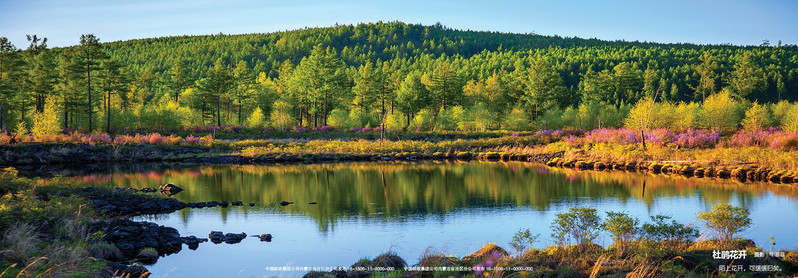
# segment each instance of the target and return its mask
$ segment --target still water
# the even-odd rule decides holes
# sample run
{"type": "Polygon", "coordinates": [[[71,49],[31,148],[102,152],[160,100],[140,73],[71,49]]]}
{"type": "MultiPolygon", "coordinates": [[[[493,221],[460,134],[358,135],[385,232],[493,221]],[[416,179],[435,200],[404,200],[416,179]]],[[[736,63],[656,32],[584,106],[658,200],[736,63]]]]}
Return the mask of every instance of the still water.
{"type": "MultiPolygon", "coordinates": [[[[769,250],[771,235],[776,239],[776,249],[797,249],[798,190],[795,186],[758,183],[744,184],[726,181],[618,172],[599,172],[549,168],[539,164],[516,162],[424,162],[420,163],[348,163],[344,164],[212,166],[133,173],[100,174],[83,176],[82,180],[98,184],[110,180],[118,185],[136,188],[155,187],[164,183],[176,184],[185,190],[173,197],[185,202],[220,201],[243,201],[257,206],[193,209],[185,209],[168,215],[138,218],[176,228],[184,236],[207,237],[210,231],[245,232],[249,235],[269,233],[274,236],[273,242],[263,242],[251,237],[238,244],[202,243],[196,251],[184,247],[181,252],[162,258],[149,268],[154,277],[259,277],[268,276],[299,277],[307,271],[273,271],[274,267],[323,267],[348,266],[363,258],[373,258],[387,251],[397,253],[412,265],[425,253],[464,256],[477,250],[483,245],[493,241],[511,251],[509,241],[519,229],[529,229],[540,236],[535,247],[541,248],[554,244],[549,227],[555,215],[572,207],[593,207],[604,217],[606,211],[626,212],[645,222],[653,215],[668,214],[678,221],[701,229],[703,239],[711,235],[694,216],[720,202],[750,208],[753,225],[741,234],[769,250]],[[281,201],[295,202],[292,206],[279,206],[281,201]]],[[[596,242],[605,246],[613,243],[605,233],[596,242]]]]}

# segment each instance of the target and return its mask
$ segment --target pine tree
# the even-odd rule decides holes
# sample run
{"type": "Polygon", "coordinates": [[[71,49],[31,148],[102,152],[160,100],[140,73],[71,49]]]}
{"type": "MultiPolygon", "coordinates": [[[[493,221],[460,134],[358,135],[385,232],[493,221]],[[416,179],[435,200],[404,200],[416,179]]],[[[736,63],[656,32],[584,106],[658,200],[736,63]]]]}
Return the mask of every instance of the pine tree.
{"type": "Polygon", "coordinates": [[[444,110],[449,106],[454,106],[459,104],[463,86],[461,77],[455,70],[448,60],[445,60],[437,62],[435,67],[426,83],[427,88],[435,99],[435,111],[444,110]]]}
{"type": "Polygon", "coordinates": [[[101,62],[98,75],[101,80],[101,91],[103,94],[102,103],[102,107],[105,113],[106,123],[106,132],[110,133],[112,98],[114,94],[118,94],[124,92],[127,87],[129,81],[121,63],[111,60],[108,60],[101,62]]]}
{"type": "Polygon", "coordinates": [[[200,94],[201,100],[201,105],[200,109],[203,111],[203,115],[206,119],[210,119],[214,118],[214,111],[217,126],[221,126],[221,106],[222,98],[227,96],[233,88],[234,84],[232,75],[227,67],[225,67],[221,59],[217,59],[213,67],[206,78],[199,80],[197,86],[202,93],[200,94]],[[215,109],[211,108],[215,104],[215,109]]]}
{"type": "Polygon", "coordinates": [[[695,66],[695,70],[700,76],[699,83],[694,87],[690,87],[695,91],[694,98],[697,101],[699,93],[701,97],[701,101],[704,101],[708,95],[715,93],[717,76],[716,70],[718,69],[717,63],[712,55],[709,51],[705,51],[698,59],[703,62],[695,66]]]}
{"type": "Polygon", "coordinates": [[[170,90],[174,97],[174,102],[179,102],[179,95],[193,84],[195,82],[190,77],[183,62],[175,62],[170,70],[169,76],[170,78],[166,85],[170,90]]]}
{"type": "Polygon", "coordinates": [[[93,97],[92,85],[98,82],[98,77],[95,73],[100,69],[101,62],[108,58],[107,54],[103,50],[98,38],[91,34],[81,35],[80,45],[75,48],[72,56],[73,62],[71,70],[76,73],[80,73],[81,77],[80,81],[85,89],[86,101],[87,105],[86,110],[88,114],[88,130],[90,133],[93,129],[93,116],[95,103],[97,99],[93,97]]]}
{"type": "Polygon", "coordinates": [[[524,99],[527,105],[532,111],[530,121],[534,120],[540,107],[545,111],[554,106],[563,106],[568,102],[569,94],[568,90],[563,84],[563,79],[553,67],[552,63],[549,59],[539,58],[529,69],[528,78],[526,81],[526,92],[524,99]]]}
{"type": "Polygon", "coordinates": [[[243,124],[242,119],[242,109],[246,106],[251,106],[255,91],[255,76],[251,69],[247,65],[246,61],[239,61],[233,71],[233,77],[235,82],[232,95],[237,107],[237,113],[238,125],[243,124]]]}
{"type": "Polygon", "coordinates": [[[22,70],[24,66],[24,61],[15,46],[5,37],[0,37],[0,127],[4,133],[8,131],[6,129],[7,114],[11,104],[20,92],[20,88],[23,80],[22,74],[22,70]]]}
{"type": "MultiPolygon", "coordinates": [[[[335,50],[329,47],[325,48],[321,45],[316,45],[309,56],[303,59],[291,75],[289,90],[298,95],[297,99],[309,124],[311,124],[310,117],[313,117],[312,126],[319,126],[319,117],[325,126],[328,114],[350,86],[348,77],[346,74],[344,64],[339,58],[335,50]]],[[[302,124],[302,117],[300,117],[300,124],[302,124]]]]}
{"type": "Polygon", "coordinates": [[[55,57],[53,51],[47,49],[47,38],[40,39],[35,35],[27,37],[31,43],[27,50],[29,57],[29,67],[27,71],[29,86],[28,88],[32,94],[34,100],[36,113],[43,110],[45,100],[53,91],[58,78],[58,73],[56,69],[55,57]]]}
{"type": "Polygon", "coordinates": [[[730,78],[728,83],[732,94],[739,99],[744,99],[754,92],[760,92],[764,90],[766,86],[766,81],[764,73],[761,67],[759,66],[751,55],[751,52],[745,52],[738,62],[734,66],[734,71],[731,72],[730,78]]]}

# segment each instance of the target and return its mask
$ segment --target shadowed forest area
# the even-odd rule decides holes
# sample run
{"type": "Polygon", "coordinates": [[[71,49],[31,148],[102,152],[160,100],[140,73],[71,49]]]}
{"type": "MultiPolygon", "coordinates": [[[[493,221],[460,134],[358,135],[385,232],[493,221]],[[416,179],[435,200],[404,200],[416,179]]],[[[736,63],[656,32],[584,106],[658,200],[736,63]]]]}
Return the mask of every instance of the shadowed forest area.
{"type": "Polygon", "coordinates": [[[744,126],[761,129],[773,126],[792,132],[798,130],[798,113],[794,103],[798,96],[798,46],[764,43],[760,46],[664,44],[456,30],[440,25],[426,26],[397,22],[347,25],[262,34],[181,36],[103,43],[93,35],[83,35],[78,46],[48,49],[46,40],[33,35],[27,48],[19,49],[3,39],[0,72],[0,125],[12,134],[42,136],[66,130],[103,131],[113,134],[179,131],[193,128],[224,125],[279,129],[295,127],[370,128],[378,127],[390,130],[439,131],[531,130],[569,128],[588,130],[603,127],[634,127],[684,129],[711,128],[723,133],[744,126]]]}

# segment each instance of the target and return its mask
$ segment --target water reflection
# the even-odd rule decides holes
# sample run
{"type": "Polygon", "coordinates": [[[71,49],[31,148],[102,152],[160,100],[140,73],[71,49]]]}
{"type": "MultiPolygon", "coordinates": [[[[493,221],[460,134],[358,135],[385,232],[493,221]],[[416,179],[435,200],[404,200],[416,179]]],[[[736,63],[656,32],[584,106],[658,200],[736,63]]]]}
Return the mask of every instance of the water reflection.
{"type": "MultiPolygon", "coordinates": [[[[174,197],[185,202],[220,201],[240,201],[257,203],[255,208],[243,207],[243,214],[259,211],[304,215],[313,219],[321,232],[331,231],[340,220],[355,218],[380,221],[400,222],[415,216],[444,216],[458,210],[525,207],[538,211],[548,211],[552,206],[579,203],[587,198],[595,201],[610,200],[614,203],[641,202],[650,210],[656,201],[668,197],[679,197],[699,200],[707,207],[720,202],[729,202],[748,207],[757,201],[757,196],[770,193],[796,200],[798,190],[795,186],[760,183],[744,184],[728,181],[618,172],[599,172],[549,168],[538,164],[518,162],[425,162],[421,163],[354,163],[299,165],[268,165],[209,166],[172,170],[157,170],[135,173],[97,174],[80,177],[85,183],[104,184],[111,180],[119,186],[138,188],[155,187],[164,183],[172,183],[186,189],[174,197]],[[285,200],[296,203],[282,208],[279,203],[285,200]]],[[[185,224],[197,210],[179,211],[185,224]]],[[[694,211],[679,211],[679,207],[672,207],[672,214],[688,213],[695,215],[694,211]]],[[[226,221],[229,210],[220,209],[221,219],[226,221]]]]}

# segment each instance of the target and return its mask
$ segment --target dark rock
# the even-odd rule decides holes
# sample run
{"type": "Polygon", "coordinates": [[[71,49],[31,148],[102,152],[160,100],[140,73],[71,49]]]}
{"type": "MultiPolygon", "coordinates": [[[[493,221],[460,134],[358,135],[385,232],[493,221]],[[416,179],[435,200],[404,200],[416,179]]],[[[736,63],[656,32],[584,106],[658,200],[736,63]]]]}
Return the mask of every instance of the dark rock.
{"type": "Polygon", "coordinates": [[[249,203],[250,208],[251,207],[254,207],[255,205],[255,203],[249,203]]]}
{"type": "Polygon", "coordinates": [[[314,205],[318,203],[316,202],[309,202],[308,204],[314,205]]]}
{"type": "Polygon", "coordinates": [[[662,164],[654,163],[648,167],[649,172],[650,171],[656,174],[656,173],[660,173],[663,166],[662,164]]]}
{"type": "Polygon", "coordinates": [[[207,203],[205,202],[198,202],[193,204],[196,206],[194,207],[199,208],[203,208],[207,206],[207,203]]]}
{"type": "Polygon", "coordinates": [[[143,266],[133,265],[134,266],[129,266],[123,270],[114,274],[115,278],[116,276],[123,277],[128,277],[132,278],[133,277],[144,278],[148,277],[151,273],[144,267],[143,266]]]}
{"type": "Polygon", "coordinates": [[[220,231],[212,231],[211,233],[210,231],[209,237],[212,242],[216,244],[218,244],[224,241],[224,234],[220,231]]]}
{"type": "Polygon", "coordinates": [[[215,207],[220,205],[220,203],[215,201],[212,201],[207,203],[207,207],[215,207]]]}
{"type": "MultiPolygon", "coordinates": [[[[104,240],[115,245],[123,254],[126,259],[133,259],[137,257],[143,248],[152,248],[157,251],[155,256],[162,255],[166,255],[179,252],[182,248],[183,241],[180,237],[179,232],[174,228],[162,226],[148,222],[136,222],[125,219],[120,219],[111,221],[105,221],[99,224],[99,229],[105,231],[104,240]]],[[[147,261],[146,257],[143,261],[147,261]]]]}
{"type": "Polygon", "coordinates": [[[756,177],[756,181],[767,181],[769,174],[770,176],[771,171],[768,169],[762,169],[758,171],[758,176],[756,177]]]}
{"type": "Polygon", "coordinates": [[[227,208],[229,205],[230,204],[226,201],[223,201],[218,204],[223,208],[227,208]]]}
{"type": "Polygon", "coordinates": [[[749,172],[745,169],[741,168],[739,168],[732,170],[730,173],[731,177],[735,179],[740,182],[745,182],[747,178],[747,173],[749,172]]]}
{"type": "Polygon", "coordinates": [[[285,206],[289,205],[294,204],[293,202],[281,201],[280,204],[281,206],[285,206]]]}
{"type": "Polygon", "coordinates": [[[243,233],[238,234],[232,233],[228,233],[224,235],[224,239],[223,241],[228,244],[232,244],[239,243],[244,239],[247,237],[246,233],[241,232],[243,233]]]}
{"type": "Polygon", "coordinates": [[[388,268],[392,268],[398,270],[405,268],[407,264],[404,259],[394,254],[383,254],[380,255],[370,262],[369,266],[373,267],[388,268]]]}
{"type": "Polygon", "coordinates": [[[111,194],[111,192],[118,191],[138,191],[134,189],[121,189],[117,190],[103,190],[83,196],[92,200],[91,207],[98,211],[102,211],[106,214],[112,216],[125,216],[170,213],[182,209],[188,206],[187,204],[177,200],[169,198],[155,198],[138,194],[125,194],[121,196],[118,194],[111,194]]]}
{"type": "Polygon", "coordinates": [[[270,234],[262,234],[258,236],[257,237],[262,241],[271,242],[273,238],[274,237],[270,234]]]}
{"type": "Polygon", "coordinates": [[[183,243],[187,245],[190,250],[194,250],[198,249],[200,243],[206,242],[209,240],[205,238],[198,238],[195,236],[189,236],[187,237],[181,237],[183,243]]]}
{"type": "Polygon", "coordinates": [[[231,205],[236,206],[243,206],[243,202],[241,201],[235,201],[231,203],[231,205]]]}
{"type": "Polygon", "coordinates": [[[207,238],[198,238],[195,236],[189,236],[185,237],[181,237],[181,241],[182,240],[184,244],[190,245],[193,244],[197,244],[205,242],[209,241],[208,240],[207,238]]]}
{"type": "Polygon", "coordinates": [[[694,167],[687,166],[679,169],[679,174],[686,176],[693,176],[695,173],[696,168],[694,167]]]}
{"type": "Polygon", "coordinates": [[[727,179],[731,177],[731,173],[729,170],[723,169],[719,169],[717,170],[716,171],[716,176],[720,178],[727,179]]]}
{"type": "Polygon", "coordinates": [[[136,249],[136,247],[134,244],[127,242],[122,242],[118,243],[115,243],[115,245],[121,252],[125,253],[129,253],[134,252],[132,251],[136,249]]]}
{"type": "Polygon", "coordinates": [[[117,207],[109,204],[110,205],[105,205],[99,208],[100,211],[113,211],[117,209],[117,207]]]}
{"type": "Polygon", "coordinates": [[[746,177],[748,181],[757,181],[758,176],[757,169],[753,169],[753,170],[747,172],[746,177]]]}
{"type": "Polygon", "coordinates": [[[160,191],[170,193],[168,194],[173,195],[183,190],[183,189],[177,186],[172,184],[167,183],[162,185],[159,188],[160,191]]]}
{"type": "Polygon", "coordinates": [[[140,190],[141,192],[148,193],[152,193],[157,192],[157,190],[152,188],[144,188],[140,190]]]}
{"type": "Polygon", "coordinates": [[[107,275],[99,276],[100,277],[118,277],[113,274],[117,274],[125,270],[128,266],[128,265],[111,261],[107,261],[106,264],[107,266],[107,270],[110,270],[111,275],[107,275]]]}
{"type": "Polygon", "coordinates": [[[111,245],[106,244],[102,245],[96,244],[89,247],[88,250],[90,256],[96,258],[103,259],[109,261],[122,261],[125,259],[124,255],[118,247],[111,245]]]}
{"type": "Polygon", "coordinates": [[[135,260],[148,265],[154,264],[158,260],[159,256],[157,251],[153,249],[145,249],[140,251],[138,255],[136,256],[135,260]]]}
{"type": "Polygon", "coordinates": [[[484,156],[484,158],[487,160],[497,160],[501,159],[501,155],[497,153],[489,153],[484,156]]]}

